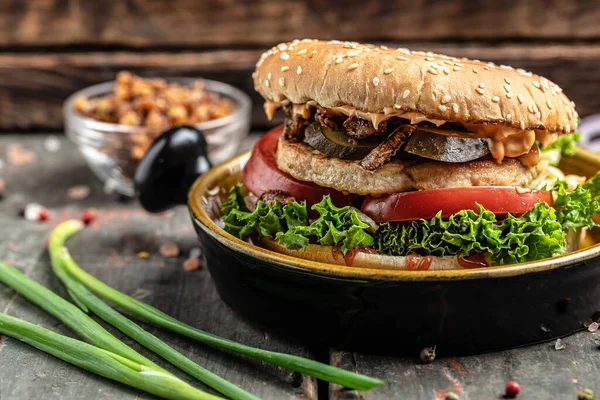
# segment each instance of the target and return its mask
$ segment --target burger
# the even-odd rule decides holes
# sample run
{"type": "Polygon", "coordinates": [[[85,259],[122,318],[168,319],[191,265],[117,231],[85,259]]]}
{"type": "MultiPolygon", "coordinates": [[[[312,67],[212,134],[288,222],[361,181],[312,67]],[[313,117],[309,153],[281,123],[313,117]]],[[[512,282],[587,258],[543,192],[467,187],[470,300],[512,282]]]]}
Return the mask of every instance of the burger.
{"type": "Polygon", "coordinates": [[[599,210],[600,177],[589,178],[565,174],[557,168],[562,153],[574,154],[578,116],[573,104],[558,85],[530,72],[504,65],[432,53],[350,42],[305,39],[277,45],[262,55],[253,74],[254,87],[264,98],[267,117],[283,111],[285,124],[260,137],[244,169],[241,184],[232,189],[229,201],[222,205],[224,227],[229,233],[280,253],[311,260],[360,267],[418,270],[474,268],[518,263],[552,257],[576,249],[585,230],[595,225],[593,214],[599,210]]]}

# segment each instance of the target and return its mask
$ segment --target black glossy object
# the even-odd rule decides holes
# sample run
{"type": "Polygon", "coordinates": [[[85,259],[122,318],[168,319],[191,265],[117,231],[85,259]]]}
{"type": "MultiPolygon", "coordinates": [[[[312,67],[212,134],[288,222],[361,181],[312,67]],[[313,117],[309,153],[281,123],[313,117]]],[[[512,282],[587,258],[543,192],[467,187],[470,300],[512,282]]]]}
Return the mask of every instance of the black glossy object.
{"type": "Polygon", "coordinates": [[[168,129],[155,140],[142,159],[135,173],[134,184],[136,193],[142,206],[149,212],[160,212],[181,204],[186,204],[188,190],[197,177],[207,171],[211,166],[207,156],[207,144],[202,132],[192,126],[182,125],[168,129]]]}
{"type": "MultiPolygon", "coordinates": [[[[436,345],[438,355],[456,355],[478,353],[503,349],[554,339],[584,329],[584,323],[589,317],[598,318],[600,307],[600,244],[555,258],[525,264],[488,268],[447,271],[408,271],[376,269],[334,265],[305,260],[269,251],[233,237],[219,227],[219,203],[226,199],[229,188],[240,181],[241,170],[249,156],[248,152],[220,165],[198,179],[191,188],[188,201],[194,225],[216,288],[224,301],[251,321],[306,342],[377,354],[418,355],[421,349],[436,345]]],[[[590,176],[600,169],[600,156],[579,148],[576,157],[564,157],[560,167],[566,172],[590,176]]],[[[598,231],[593,231],[594,238],[598,241],[598,231]]]]}

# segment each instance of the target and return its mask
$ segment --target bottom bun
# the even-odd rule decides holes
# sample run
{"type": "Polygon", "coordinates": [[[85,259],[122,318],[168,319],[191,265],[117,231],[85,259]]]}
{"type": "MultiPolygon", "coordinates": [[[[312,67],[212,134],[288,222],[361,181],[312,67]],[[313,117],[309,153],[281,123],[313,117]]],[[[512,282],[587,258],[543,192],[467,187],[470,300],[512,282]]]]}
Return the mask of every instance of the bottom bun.
{"type": "Polygon", "coordinates": [[[303,250],[291,250],[286,248],[275,241],[267,238],[263,237],[257,240],[261,246],[270,250],[290,256],[313,261],[332,264],[364,268],[394,270],[448,270],[465,269],[457,262],[457,257],[453,256],[435,257],[437,256],[422,257],[416,256],[412,257],[408,256],[391,256],[379,254],[375,254],[358,251],[353,254],[349,252],[345,257],[337,247],[309,244],[307,248],[303,250]]]}

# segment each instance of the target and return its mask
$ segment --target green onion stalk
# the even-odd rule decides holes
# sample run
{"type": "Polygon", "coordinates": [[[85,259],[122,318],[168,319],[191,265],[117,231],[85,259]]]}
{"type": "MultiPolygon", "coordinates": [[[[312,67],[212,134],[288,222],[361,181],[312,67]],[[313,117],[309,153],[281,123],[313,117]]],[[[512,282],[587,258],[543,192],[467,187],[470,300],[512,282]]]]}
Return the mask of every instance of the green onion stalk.
{"type": "MultiPolygon", "coordinates": [[[[77,280],[100,296],[137,315],[153,323],[203,343],[255,358],[264,361],[326,381],[357,390],[367,390],[385,384],[381,380],[344,370],[319,362],[296,356],[256,348],[235,342],[203,331],[183,323],[153,307],[143,302],[125,294],[107,285],[79,267],[70,254],[64,244],[67,239],[82,229],[84,225],[78,220],[69,220],[58,225],[51,235],[49,246],[53,264],[56,264],[77,280]]],[[[79,297],[77,301],[82,301],[79,297]]]]}
{"type": "Polygon", "coordinates": [[[156,395],[164,398],[176,400],[190,399],[201,400],[217,400],[221,398],[199,390],[160,368],[142,364],[120,355],[72,338],[58,334],[50,330],[0,312],[0,333],[12,337],[65,361],[88,371],[156,395]]]}
{"type": "Polygon", "coordinates": [[[68,251],[62,244],[61,238],[54,231],[51,235],[49,241],[50,255],[54,273],[63,283],[67,287],[68,292],[75,302],[86,311],[90,311],[131,338],[176,366],[221,393],[235,400],[259,400],[259,398],[249,393],[228,381],[202,367],[180,353],[152,334],[148,332],[109,306],[93,294],[83,285],[72,277],[65,269],[62,261],[70,258],[68,251]]]}

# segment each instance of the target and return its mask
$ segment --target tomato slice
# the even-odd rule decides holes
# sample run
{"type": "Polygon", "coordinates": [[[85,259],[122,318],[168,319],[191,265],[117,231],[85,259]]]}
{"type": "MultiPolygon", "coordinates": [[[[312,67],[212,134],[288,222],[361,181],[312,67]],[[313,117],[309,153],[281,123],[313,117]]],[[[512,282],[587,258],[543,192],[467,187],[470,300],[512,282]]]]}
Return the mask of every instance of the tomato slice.
{"type": "Polygon", "coordinates": [[[286,192],[300,201],[306,200],[308,209],[313,205],[321,201],[325,195],[330,195],[333,203],[339,207],[351,205],[351,197],[333,189],[319,186],[311,182],[306,182],[298,180],[278,168],[276,160],[276,155],[278,140],[284,130],[282,125],[271,130],[261,137],[255,145],[251,156],[243,170],[242,175],[242,180],[245,186],[253,193],[258,196],[265,192],[272,190],[280,190],[286,192]]]}
{"type": "Polygon", "coordinates": [[[446,218],[462,210],[472,210],[477,211],[477,204],[481,205],[486,209],[496,214],[505,214],[510,213],[514,215],[523,214],[534,206],[540,200],[552,206],[553,200],[551,191],[529,190],[525,191],[512,187],[460,187],[458,188],[447,188],[398,193],[376,197],[367,196],[362,206],[362,211],[377,222],[407,221],[412,220],[433,218],[438,212],[442,210],[442,217],[446,218]]]}

